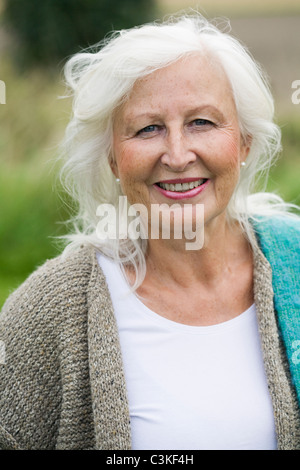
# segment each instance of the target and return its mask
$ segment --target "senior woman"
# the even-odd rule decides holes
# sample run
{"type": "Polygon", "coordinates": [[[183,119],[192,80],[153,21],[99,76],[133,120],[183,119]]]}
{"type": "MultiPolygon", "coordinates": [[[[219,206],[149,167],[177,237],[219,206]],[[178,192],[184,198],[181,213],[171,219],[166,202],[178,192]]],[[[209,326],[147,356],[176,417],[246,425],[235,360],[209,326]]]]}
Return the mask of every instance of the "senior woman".
{"type": "Polygon", "coordinates": [[[74,232],[68,236],[68,244],[62,256],[45,263],[8,299],[1,315],[1,340],[5,347],[5,360],[0,367],[0,441],[2,449],[296,449],[300,447],[299,422],[299,252],[299,217],[290,214],[290,207],[274,195],[253,190],[258,177],[266,173],[280,147],[280,131],[273,121],[273,101],[260,69],[240,43],[198,15],[180,17],[167,22],[146,25],[117,33],[94,50],[75,55],[66,65],[67,80],[74,93],[74,112],[66,133],[65,147],[67,158],[63,170],[65,184],[77,203],[74,232]],[[156,219],[152,207],[159,209],[156,219]]]}

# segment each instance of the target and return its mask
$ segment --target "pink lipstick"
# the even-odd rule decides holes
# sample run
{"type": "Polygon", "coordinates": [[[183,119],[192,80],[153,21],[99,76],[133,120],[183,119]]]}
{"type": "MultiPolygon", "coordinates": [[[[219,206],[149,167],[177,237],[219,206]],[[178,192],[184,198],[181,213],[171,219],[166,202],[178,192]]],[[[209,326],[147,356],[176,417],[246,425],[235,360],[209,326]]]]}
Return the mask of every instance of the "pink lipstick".
{"type": "Polygon", "coordinates": [[[201,193],[206,188],[209,183],[210,179],[198,178],[186,178],[184,179],[179,179],[165,180],[159,182],[153,185],[158,191],[166,197],[175,200],[189,199],[194,197],[201,193]]]}

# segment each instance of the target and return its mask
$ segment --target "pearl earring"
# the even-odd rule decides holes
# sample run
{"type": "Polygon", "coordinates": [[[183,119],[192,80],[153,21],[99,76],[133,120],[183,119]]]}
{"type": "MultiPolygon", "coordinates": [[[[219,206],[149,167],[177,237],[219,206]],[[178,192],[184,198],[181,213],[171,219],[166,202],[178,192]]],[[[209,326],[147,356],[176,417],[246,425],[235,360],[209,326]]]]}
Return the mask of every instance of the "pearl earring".
{"type": "Polygon", "coordinates": [[[241,166],[244,167],[246,166],[246,162],[244,160],[242,163],[241,161],[241,166]]]}
{"type": "Polygon", "coordinates": [[[116,183],[119,184],[120,183],[120,179],[118,178],[116,178],[116,183]]]}

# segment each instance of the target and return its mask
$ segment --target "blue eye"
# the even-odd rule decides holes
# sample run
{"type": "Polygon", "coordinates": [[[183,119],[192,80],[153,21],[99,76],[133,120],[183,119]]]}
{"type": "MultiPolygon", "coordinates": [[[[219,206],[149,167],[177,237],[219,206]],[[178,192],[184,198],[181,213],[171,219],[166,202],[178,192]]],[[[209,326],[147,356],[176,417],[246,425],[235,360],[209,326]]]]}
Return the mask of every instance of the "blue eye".
{"type": "Polygon", "coordinates": [[[212,125],[212,122],[208,120],[204,119],[202,119],[198,118],[200,119],[195,119],[193,122],[195,125],[200,126],[208,125],[212,125]]]}
{"type": "Polygon", "coordinates": [[[138,130],[138,134],[146,133],[150,133],[156,131],[158,127],[157,125],[151,125],[147,126],[139,131],[138,130]]]}

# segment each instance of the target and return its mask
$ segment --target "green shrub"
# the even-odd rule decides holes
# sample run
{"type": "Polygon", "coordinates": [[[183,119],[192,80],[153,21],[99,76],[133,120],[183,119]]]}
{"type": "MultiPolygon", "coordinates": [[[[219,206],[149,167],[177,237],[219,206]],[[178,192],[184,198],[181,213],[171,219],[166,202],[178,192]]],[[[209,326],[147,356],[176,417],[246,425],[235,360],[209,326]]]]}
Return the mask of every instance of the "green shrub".
{"type": "Polygon", "coordinates": [[[48,173],[37,168],[36,164],[26,166],[20,165],[12,170],[3,168],[0,175],[0,192],[1,208],[0,231],[0,303],[6,297],[8,288],[14,288],[28,276],[35,268],[47,259],[55,256],[62,249],[56,237],[65,233],[65,226],[61,223],[68,218],[66,208],[55,188],[54,179],[48,173]]]}

